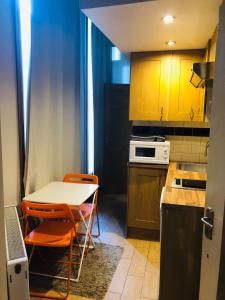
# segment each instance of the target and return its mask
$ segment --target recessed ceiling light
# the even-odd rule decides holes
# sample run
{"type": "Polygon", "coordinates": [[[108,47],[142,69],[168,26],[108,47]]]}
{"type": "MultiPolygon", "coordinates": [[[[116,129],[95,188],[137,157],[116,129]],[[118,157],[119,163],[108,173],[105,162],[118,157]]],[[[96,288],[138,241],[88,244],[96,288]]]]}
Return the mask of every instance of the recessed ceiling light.
{"type": "Polygon", "coordinates": [[[176,41],[170,40],[165,43],[170,47],[175,45],[176,43],[176,41]]]}
{"type": "Polygon", "coordinates": [[[165,24],[171,24],[175,19],[175,17],[171,15],[167,15],[162,18],[162,19],[165,24]]]}

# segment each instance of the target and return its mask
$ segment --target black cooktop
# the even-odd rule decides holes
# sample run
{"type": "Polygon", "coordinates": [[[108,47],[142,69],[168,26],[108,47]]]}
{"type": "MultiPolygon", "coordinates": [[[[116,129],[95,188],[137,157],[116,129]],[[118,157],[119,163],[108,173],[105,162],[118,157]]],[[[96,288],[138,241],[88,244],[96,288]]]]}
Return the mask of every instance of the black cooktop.
{"type": "Polygon", "coordinates": [[[176,178],[175,181],[176,185],[177,185],[183,188],[187,188],[196,189],[205,190],[206,188],[206,180],[202,180],[186,179],[182,179],[176,178]]]}

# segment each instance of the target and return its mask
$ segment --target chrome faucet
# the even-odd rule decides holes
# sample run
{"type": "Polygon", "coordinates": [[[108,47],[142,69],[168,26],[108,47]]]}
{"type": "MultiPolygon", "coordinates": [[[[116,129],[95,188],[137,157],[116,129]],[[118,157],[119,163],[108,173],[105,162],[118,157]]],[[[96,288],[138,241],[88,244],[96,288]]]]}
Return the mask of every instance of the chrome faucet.
{"type": "Polygon", "coordinates": [[[209,156],[208,155],[208,150],[210,145],[208,140],[208,142],[206,143],[205,150],[205,157],[209,156]]]}

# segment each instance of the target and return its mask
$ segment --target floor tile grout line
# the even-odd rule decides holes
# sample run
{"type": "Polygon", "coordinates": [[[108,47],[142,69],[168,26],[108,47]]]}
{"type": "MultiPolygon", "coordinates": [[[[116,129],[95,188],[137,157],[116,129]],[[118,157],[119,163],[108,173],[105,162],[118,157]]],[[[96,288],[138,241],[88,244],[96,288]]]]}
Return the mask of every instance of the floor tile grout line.
{"type": "MultiPolygon", "coordinates": [[[[133,258],[135,254],[135,251],[136,253],[138,249],[142,249],[142,250],[146,249],[147,250],[147,254],[145,259],[146,261],[145,262],[144,271],[144,275],[145,275],[146,268],[147,264],[147,260],[149,252],[149,248],[143,247],[136,247],[132,257],[133,258]]],[[[135,276],[136,277],[144,278],[144,276],[135,276]]],[[[132,263],[132,258],[131,261],[132,263]]]]}
{"type": "MultiPolygon", "coordinates": [[[[122,259],[128,260],[129,261],[129,265],[127,269],[127,271],[125,275],[125,279],[122,290],[121,294],[117,293],[114,294],[122,295],[119,297],[121,298],[123,293],[127,278],[131,264],[132,259],[134,254],[134,250],[132,256],[129,260],[129,258],[125,258],[121,257],[119,263],[118,262],[118,266],[119,264],[120,263],[122,259]]],[[[121,245],[118,246],[122,247],[121,245]]],[[[116,269],[115,273],[117,271],[116,269]]],[[[113,291],[112,293],[114,293],[113,291]]]]}
{"type": "Polygon", "coordinates": [[[148,251],[147,255],[145,267],[144,276],[142,281],[142,285],[141,290],[140,298],[142,298],[143,287],[145,275],[146,275],[147,267],[148,256],[150,251],[150,245],[148,251]]]}
{"type": "MultiPolygon", "coordinates": [[[[124,283],[123,290],[121,296],[122,297],[120,298],[121,300],[124,292],[124,290],[128,276],[130,267],[131,267],[132,260],[135,254],[135,251],[137,251],[137,248],[146,248],[144,247],[133,246],[134,248],[134,250],[132,256],[130,260],[130,265],[128,270],[127,273],[126,279],[124,283]]],[[[141,278],[142,282],[141,291],[140,290],[140,295],[139,295],[141,299],[142,294],[143,282],[144,277],[136,276],[132,276],[134,277],[141,278]]],[[[146,257],[145,269],[144,274],[146,271],[147,259],[146,257]]],[[[147,258],[148,256],[150,247],[146,250],[148,250],[147,254],[147,258]]]]}
{"type": "MultiPolygon", "coordinates": [[[[125,281],[124,281],[122,293],[120,299],[122,299],[123,294],[124,290],[127,280],[128,275],[130,268],[133,256],[134,256],[134,252],[136,251],[133,251],[132,258],[131,256],[129,268],[127,268],[127,273],[125,281]]],[[[135,249],[135,248],[133,245],[134,249],[135,249]]]]}

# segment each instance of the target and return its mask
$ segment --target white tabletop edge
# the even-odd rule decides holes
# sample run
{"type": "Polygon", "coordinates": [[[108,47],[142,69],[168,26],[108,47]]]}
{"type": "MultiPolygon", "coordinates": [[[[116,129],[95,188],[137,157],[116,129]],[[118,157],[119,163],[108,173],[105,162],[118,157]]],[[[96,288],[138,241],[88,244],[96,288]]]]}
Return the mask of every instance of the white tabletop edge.
{"type": "Polygon", "coordinates": [[[95,184],[68,183],[64,182],[54,181],[37,190],[35,192],[25,196],[22,200],[43,203],[55,203],[53,204],[65,203],[71,205],[80,205],[83,203],[96,192],[99,186],[95,184]]]}

